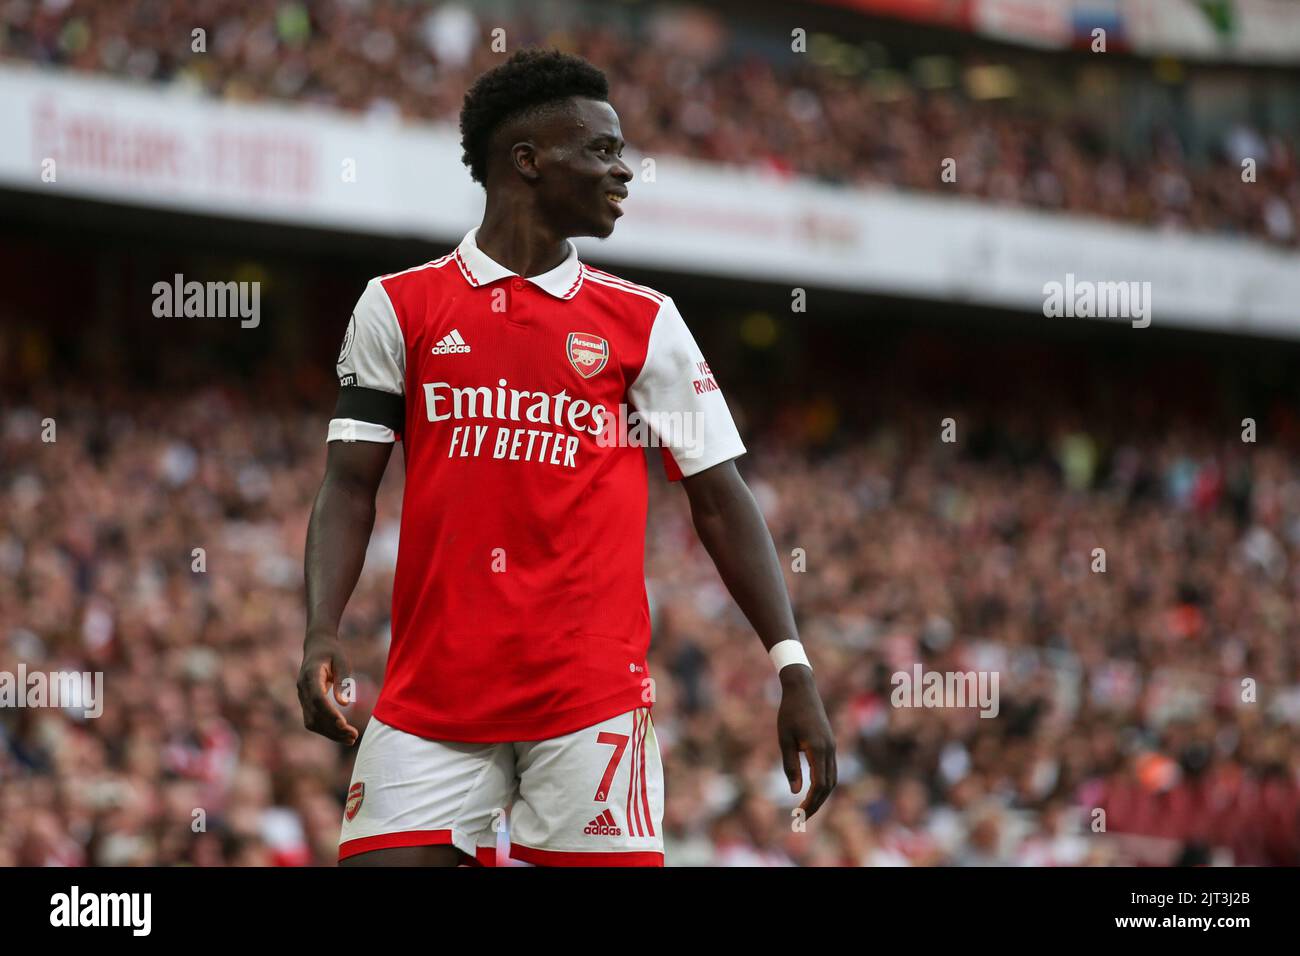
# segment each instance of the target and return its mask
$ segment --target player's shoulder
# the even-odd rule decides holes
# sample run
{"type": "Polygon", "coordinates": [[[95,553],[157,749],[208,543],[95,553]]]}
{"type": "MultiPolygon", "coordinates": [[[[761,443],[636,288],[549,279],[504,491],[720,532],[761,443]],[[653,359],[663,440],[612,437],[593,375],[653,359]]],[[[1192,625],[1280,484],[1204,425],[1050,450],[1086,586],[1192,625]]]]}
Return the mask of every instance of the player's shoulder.
{"type": "Polygon", "coordinates": [[[586,263],[581,263],[584,284],[588,284],[594,293],[604,295],[617,302],[624,308],[630,308],[648,314],[652,319],[666,301],[671,303],[671,297],[665,293],[645,285],[638,284],[609,272],[594,267],[586,263]]]}
{"type": "Polygon", "coordinates": [[[378,285],[390,293],[394,290],[425,286],[444,278],[449,274],[446,270],[451,269],[454,273],[456,251],[452,250],[440,257],[418,265],[374,277],[368,281],[370,286],[378,285]]]}
{"type": "Polygon", "coordinates": [[[405,314],[418,314],[429,300],[430,293],[456,271],[454,250],[436,259],[396,271],[375,276],[368,280],[362,299],[371,298],[382,307],[390,306],[399,319],[405,314]]]}

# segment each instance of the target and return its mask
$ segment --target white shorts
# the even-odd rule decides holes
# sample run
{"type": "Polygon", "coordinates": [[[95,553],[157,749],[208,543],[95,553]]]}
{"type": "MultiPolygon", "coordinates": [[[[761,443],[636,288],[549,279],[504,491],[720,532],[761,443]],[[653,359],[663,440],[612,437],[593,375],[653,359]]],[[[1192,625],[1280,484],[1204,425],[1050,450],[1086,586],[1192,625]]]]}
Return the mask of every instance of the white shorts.
{"type": "Polygon", "coordinates": [[[375,849],[428,845],[453,845],[478,864],[495,865],[497,836],[509,812],[510,857],[533,864],[565,866],[663,866],[663,774],[658,746],[648,708],[640,708],[550,740],[515,743],[467,743],[431,740],[400,731],[372,717],[359,746],[341,830],[339,860],[375,849]]]}

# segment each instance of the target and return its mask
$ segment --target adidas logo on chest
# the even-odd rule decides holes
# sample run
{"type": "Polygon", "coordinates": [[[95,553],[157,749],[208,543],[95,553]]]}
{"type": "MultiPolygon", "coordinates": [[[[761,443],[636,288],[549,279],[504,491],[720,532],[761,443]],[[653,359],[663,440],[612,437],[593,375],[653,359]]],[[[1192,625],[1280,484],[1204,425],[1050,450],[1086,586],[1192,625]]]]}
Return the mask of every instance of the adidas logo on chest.
{"type": "Polygon", "coordinates": [[[453,329],[431,348],[431,352],[435,355],[442,355],[464,353],[471,353],[471,348],[461,336],[457,329],[453,329]]]}

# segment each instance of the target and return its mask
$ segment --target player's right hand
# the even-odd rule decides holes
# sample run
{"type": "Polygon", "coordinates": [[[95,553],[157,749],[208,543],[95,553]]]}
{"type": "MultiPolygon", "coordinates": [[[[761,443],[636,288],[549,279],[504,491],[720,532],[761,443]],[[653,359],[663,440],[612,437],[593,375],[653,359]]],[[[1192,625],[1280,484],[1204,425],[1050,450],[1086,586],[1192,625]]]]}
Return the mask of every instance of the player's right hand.
{"type": "Polygon", "coordinates": [[[297,690],[302,709],[305,728],[333,740],[353,745],[359,737],[359,731],[347,721],[340,708],[352,702],[348,697],[344,680],[350,677],[351,670],[341,643],[337,637],[315,638],[309,636],[304,646],[304,658],[297,680],[297,690]]]}

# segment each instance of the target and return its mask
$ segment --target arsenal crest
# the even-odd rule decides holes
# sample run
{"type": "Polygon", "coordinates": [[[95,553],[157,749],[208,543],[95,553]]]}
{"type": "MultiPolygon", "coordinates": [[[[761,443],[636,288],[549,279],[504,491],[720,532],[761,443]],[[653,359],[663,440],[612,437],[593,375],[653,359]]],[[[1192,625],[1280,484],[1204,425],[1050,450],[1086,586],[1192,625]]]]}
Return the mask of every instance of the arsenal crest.
{"type": "Polygon", "coordinates": [[[358,782],[352,785],[348,793],[345,808],[345,816],[347,821],[352,821],[360,810],[364,798],[365,788],[364,782],[358,782]]]}
{"type": "Polygon", "coordinates": [[[601,371],[605,366],[609,357],[609,346],[606,339],[588,333],[570,332],[567,337],[566,354],[571,364],[584,379],[589,379],[601,371]]]}

